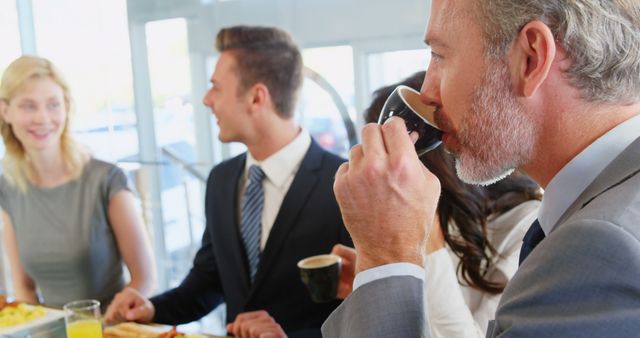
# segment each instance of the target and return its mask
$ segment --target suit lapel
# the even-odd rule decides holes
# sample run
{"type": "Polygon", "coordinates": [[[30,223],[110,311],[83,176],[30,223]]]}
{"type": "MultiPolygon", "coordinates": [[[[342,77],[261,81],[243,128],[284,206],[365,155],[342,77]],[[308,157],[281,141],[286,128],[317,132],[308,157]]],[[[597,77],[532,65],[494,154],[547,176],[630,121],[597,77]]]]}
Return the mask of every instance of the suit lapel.
{"type": "Polygon", "coordinates": [[[585,189],[571,206],[565,212],[556,224],[561,224],[578,211],[588,204],[593,200],[608,190],[622,183],[640,172],[640,136],[630,145],[603,170],[589,186],[585,189]]]}
{"type": "Polygon", "coordinates": [[[318,182],[317,171],[322,165],[322,149],[312,140],[311,144],[293,180],[291,185],[284,198],[281,206],[270,233],[263,252],[260,261],[254,284],[250,292],[249,299],[267,276],[266,272],[270,271],[270,268],[277,260],[278,255],[286,241],[288,235],[296,223],[298,217],[308,200],[308,197],[315,187],[318,182]]]}
{"type": "Polygon", "coordinates": [[[236,263],[232,265],[238,269],[234,272],[234,277],[230,276],[223,276],[226,278],[235,278],[243,284],[246,293],[248,293],[250,288],[249,274],[245,251],[240,229],[239,221],[237,211],[239,210],[238,203],[238,185],[240,178],[243,173],[246,160],[246,153],[237,158],[227,169],[229,169],[221,176],[231,178],[222,182],[214,182],[221,185],[221,197],[219,200],[222,206],[218,209],[220,216],[220,230],[222,234],[222,238],[229,241],[224,244],[229,246],[231,250],[225,259],[232,260],[236,263]]]}

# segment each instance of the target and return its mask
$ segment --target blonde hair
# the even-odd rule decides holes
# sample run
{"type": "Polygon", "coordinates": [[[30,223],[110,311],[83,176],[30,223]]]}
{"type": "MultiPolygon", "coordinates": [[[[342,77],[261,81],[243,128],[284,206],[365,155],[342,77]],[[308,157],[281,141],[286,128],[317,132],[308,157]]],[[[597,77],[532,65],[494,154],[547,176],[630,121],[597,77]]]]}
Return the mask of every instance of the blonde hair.
{"type": "MultiPolygon", "coordinates": [[[[72,110],[72,102],[68,85],[59,71],[48,59],[32,56],[22,56],[11,63],[5,71],[0,84],[0,100],[8,106],[11,100],[28,80],[48,77],[62,87],[67,116],[60,140],[60,145],[63,159],[73,179],[80,177],[82,171],[90,156],[86,148],[75,142],[71,136],[69,116],[72,110]]],[[[22,144],[12,131],[11,125],[5,122],[3,118],[0,118],[0,130],[6,150],[2,163],[5,177],[9,184],[15,186],[22,192],[27,192],[29,179],[34,176],[34,169],[22,144]]]]}

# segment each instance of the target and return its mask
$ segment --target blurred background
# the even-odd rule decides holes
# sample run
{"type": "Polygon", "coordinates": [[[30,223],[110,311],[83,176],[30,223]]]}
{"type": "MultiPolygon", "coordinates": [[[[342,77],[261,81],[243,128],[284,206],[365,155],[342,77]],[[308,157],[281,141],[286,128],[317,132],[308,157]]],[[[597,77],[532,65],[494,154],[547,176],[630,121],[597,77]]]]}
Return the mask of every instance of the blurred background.
{"type": "MultiPolygon", "coordinates": [[[[244,151],[242,144],[222,144],[217,139],[217,127],[210,112],[201,102],[217,57],[213,43],[217,32],[222,27],[239,24],[278,26],[290,32],[302,50],[306,71],[306,78],[296,114],[300,122],[322,146],[345,157],[351,145],[357,143],[362,120],[361,112],[368,104],[372,91],[381,86],[396,82],[416,71],[426,69],[430,54],[422,41],[428,15],[429,1],[417,0],[0,0],[0,75],[12,60],[23,54],[34,54],[50,59],[62,70],[70,84],[75,103],[74,131],[78,140],[90,147],[95,157],[117,163],[127,173],[140,202],[140,208],[152,239],[157,265],[160,291],[177,285],[190,269],[192,257],[199,246],[204,226],[204,185],[208,172],[216,163],[244,151]]],[[[222,326],[224,310],[220,308],[196,325],[213,332],[222,326]]],[[[6,264],[0,265],[0,287],[10,293],[11,289],[6,264]]],[[[0,143],[0,155],[5,153],[0,143]]]]}

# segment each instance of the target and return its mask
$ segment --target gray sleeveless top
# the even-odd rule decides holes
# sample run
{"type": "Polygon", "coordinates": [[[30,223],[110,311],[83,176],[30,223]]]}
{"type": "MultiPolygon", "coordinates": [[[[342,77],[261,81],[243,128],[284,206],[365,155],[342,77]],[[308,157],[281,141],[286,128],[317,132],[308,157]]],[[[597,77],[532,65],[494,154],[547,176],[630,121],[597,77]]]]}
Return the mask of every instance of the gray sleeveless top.
{"type": "Polygon", "coordinates": [[[126,176],[119,168],[112,164],[93,159],[86,165],[80,178],[53,188],[41,188],[30,185],[27,193],[22,193],[8,184],[4,176],[0,177],[0,205],[10,218],[16,233],[20,260],[27,274],[35,281],[45,304],[52,306],[61,306],[70,301],[89,298],[99,300],[104,308],[110,302],[114,295],[124,287],[123,264],[108,217],[108,203],[115,193],[127,188],[126,176]]]}

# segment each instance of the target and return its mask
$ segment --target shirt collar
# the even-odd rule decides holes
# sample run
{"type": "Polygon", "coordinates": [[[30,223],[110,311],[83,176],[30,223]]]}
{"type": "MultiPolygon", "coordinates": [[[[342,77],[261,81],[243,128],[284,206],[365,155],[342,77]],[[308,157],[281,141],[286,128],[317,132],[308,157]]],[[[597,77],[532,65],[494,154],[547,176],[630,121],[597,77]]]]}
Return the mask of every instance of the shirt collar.
{"type": "Polygon", "coordinates": [[[270,180],[275,186],[280,187],[286,183],[287,178],[293,174],[299,167],[311,143],[311,138],[309,134],[305,129],[301,129],[297,136],[288,144],[264,160],[258,162],[248,151],[245,169],[245,178],[251,165],[259,165],[265,174],[266,178],[270,180]]]}
{"type": "Polygon", "coordinates": [[[620,124],[609,131],[592,143],[575,157],[557,173],[549,183],[545,191],[539,213],[539,222],[546,235],[551,232],[562,215],[579,196],[616,157],[636,139],[640,136],[640,115],[637,115],[620,124]]]}

